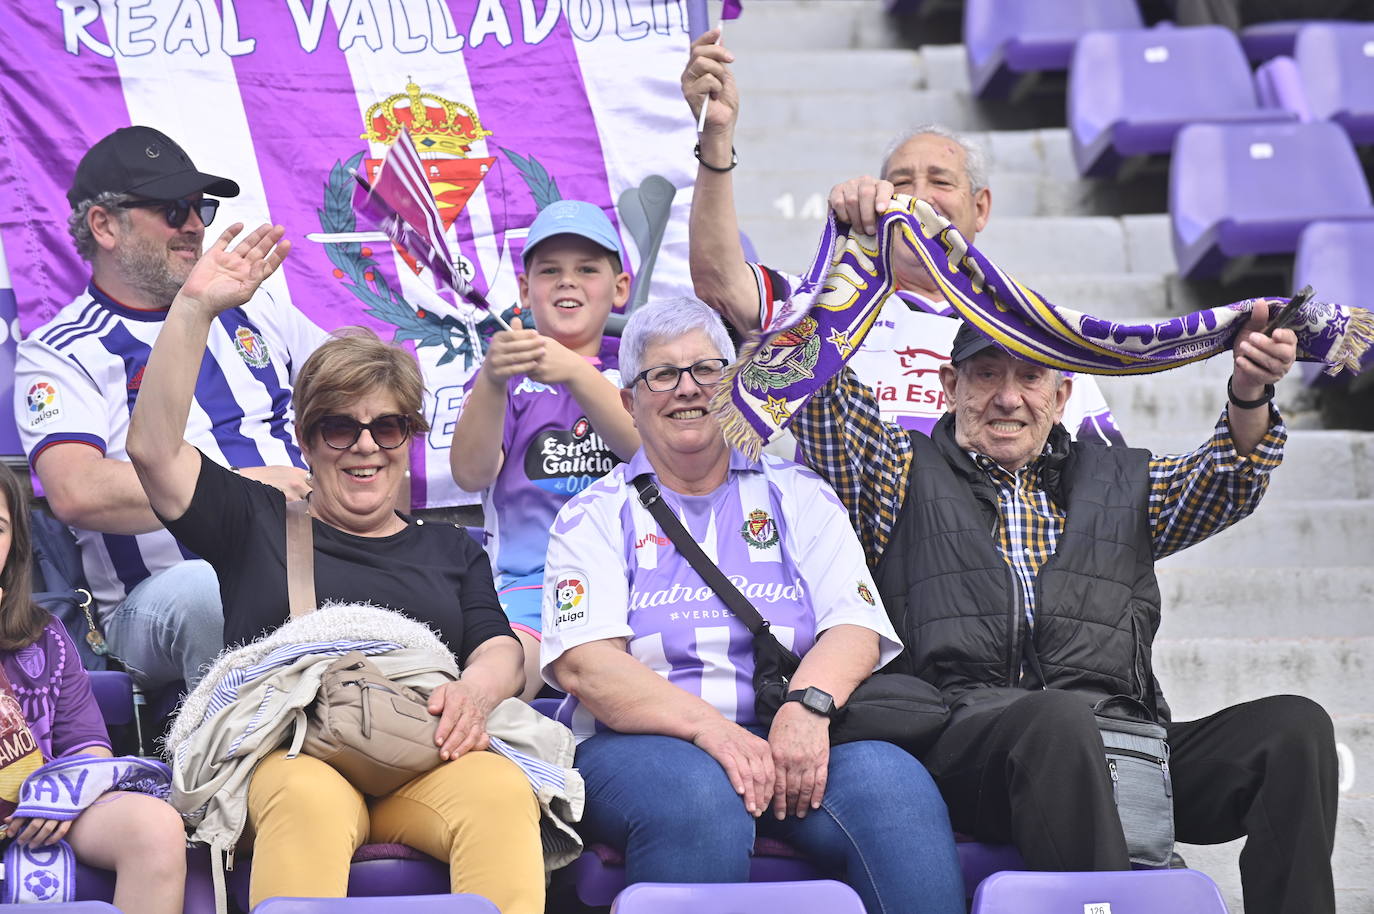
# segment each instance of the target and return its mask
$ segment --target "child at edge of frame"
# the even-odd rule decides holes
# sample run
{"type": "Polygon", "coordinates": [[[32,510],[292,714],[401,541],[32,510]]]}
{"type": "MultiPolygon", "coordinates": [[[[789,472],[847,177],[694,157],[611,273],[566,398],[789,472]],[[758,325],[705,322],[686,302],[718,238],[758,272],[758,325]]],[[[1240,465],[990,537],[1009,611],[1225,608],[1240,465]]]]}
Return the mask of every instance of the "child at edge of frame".
{"type": "MultiPolygon", "coordinates": [[[[9,759],[0,778],[4,785],[0,808],[4,815],[0,835],[31,851],[50,848],[65,840],[78,862],[116,873],[113,902],[120,910],[145,914],[173,914],[182,910],[186,872],[185,833],[181,815],[165,801],[149,794],[112,790],[101,795],[70,819],[15,815],[21,782],[43,763],[86,755],[97,759],[113,757],[107,731],[87,673],[64,625],[31,599],[32,540],[25,488],[10,469],[0,464],[0,744],[1,755],[9,759]]],[[[31,881],[45,873],[30,873],[20,900],[61,900],[43,895],[50,887],[31,881]]]]}

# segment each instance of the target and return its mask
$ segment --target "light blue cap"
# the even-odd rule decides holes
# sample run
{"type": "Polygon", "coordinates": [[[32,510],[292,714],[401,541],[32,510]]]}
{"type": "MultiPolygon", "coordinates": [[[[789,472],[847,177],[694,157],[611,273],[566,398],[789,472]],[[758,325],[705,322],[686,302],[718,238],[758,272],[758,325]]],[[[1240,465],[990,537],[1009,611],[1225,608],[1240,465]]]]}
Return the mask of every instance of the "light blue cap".
{"type": "Polygon", "coordinates": [[[540,212],[530,227],[523,250],[522,259],[527,263],[534,248],[549,237],[564,234],[581,236],[620,256],[623,264],[624,256],[617,232],[601,208],[589,202],[573,200],[559,200],[548,205],[540,212]]]}

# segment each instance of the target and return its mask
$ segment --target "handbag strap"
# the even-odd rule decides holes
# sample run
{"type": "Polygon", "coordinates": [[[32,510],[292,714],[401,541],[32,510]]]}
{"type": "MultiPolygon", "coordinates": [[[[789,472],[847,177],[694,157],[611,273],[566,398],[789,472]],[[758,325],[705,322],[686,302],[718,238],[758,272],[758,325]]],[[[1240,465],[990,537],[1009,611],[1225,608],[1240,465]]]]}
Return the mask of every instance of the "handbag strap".
{"type": "Polygon", "coordinates": [[[683,526],[675,514],[662,498],[660,490],[647,472],[633,479],[633,484],[638,492],[640,503],[652,516],[666,535],[691,566],[749,629],[755,636],[769,628],[769,624],[750,602],[705,553],[683,526]]]}
{"type": "Polygon", "coordinates": [[[286,562],[289,610],[292,619],[315,610],[317,605],[315,591],[312,517],[308,514],[308,502],[304,499],[288,502],[286,506],[286,562]]]}

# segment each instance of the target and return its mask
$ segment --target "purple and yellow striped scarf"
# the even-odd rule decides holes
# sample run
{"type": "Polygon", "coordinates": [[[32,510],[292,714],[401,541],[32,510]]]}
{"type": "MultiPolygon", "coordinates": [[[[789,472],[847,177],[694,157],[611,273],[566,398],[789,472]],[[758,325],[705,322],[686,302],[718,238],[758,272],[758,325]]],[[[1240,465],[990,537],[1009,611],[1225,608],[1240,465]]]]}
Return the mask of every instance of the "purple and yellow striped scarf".
{"type": "MultiPolygon", "coordinates": [[[[751,457],[786,426],[805,401],[841,370],[869,332],[886,298],[894,292],[891,259],[898,246],[908,247],[926,268],[955,310],[1014,357],[1061,369],[1097,375],[1143,374],[1169,370],[1227,351],[1257,301],[1281,302],[1277,299],[1251,299],[1158,322],[1118,322],[1055,306],[996,266],[925,202],[899,195],[881,217],[876,238],[829,218],[815,260],[789,301],[774,311],[773,320],[747,341],[712,401],[729,442],[751,457]]],[[[1302,307],[1292,327],[1298,338],[1298,359],[1325,363],[1328,373],[1359,370],[1361,357],[1374,340],[1374,314],[1361,308],[1311,301],[1302,307]]]]}

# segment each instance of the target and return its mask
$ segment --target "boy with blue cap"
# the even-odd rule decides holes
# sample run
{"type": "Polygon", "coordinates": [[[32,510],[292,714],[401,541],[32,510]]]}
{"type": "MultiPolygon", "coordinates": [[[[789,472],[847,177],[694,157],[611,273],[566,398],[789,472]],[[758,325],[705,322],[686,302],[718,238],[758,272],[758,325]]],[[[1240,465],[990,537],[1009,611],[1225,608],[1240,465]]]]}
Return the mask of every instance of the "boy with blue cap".
{"type": "Polygon", "coordinates": [[[628,300],[630,280],[623,268],[619,236],[604,212],[595,204],[564,199],[545,206],[530,227],[523,254],[525,273],[518,278],[522,312],[532,316],[536,329],[526,329],[520,317],[512,321],[512,329],[493,335],[482,368],[470,379],[451,447],[450,462],[455,481],[468,491],[482,491],[486,538],[502,606],[526,651],[526,698],[532,698],[542,686],[538,666],[544,559],[550,527],[561,504],[639,450],[639,437],[619,398],[618,339],[602,336],[609,314],[628,300]]]}

